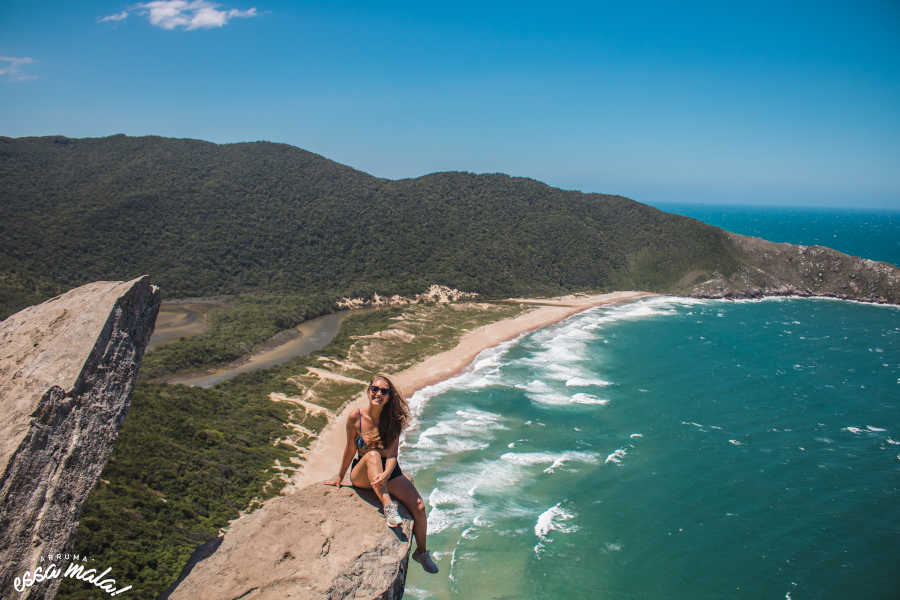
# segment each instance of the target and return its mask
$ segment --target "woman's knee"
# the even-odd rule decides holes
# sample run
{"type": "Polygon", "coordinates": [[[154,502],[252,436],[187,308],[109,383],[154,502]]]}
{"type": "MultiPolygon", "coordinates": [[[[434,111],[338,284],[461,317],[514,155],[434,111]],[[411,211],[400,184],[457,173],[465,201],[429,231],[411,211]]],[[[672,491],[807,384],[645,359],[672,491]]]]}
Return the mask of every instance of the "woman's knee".
{"type": "Polygon", "coordinates": [[[370,475],[374,472],[380,472],[382,469],[382,464],[380,454],[376,451],[372,450],[367,452],[361,457],[361,461],[364,465],[365,469],[370,475]]]}
{"type": "Polygon", "coordinates": [[[415,514],[416,513],[423,515],[425,514],[425,505],[423,500],[420,495],[415,501],[412,510],[415,514]]]}
{"type": "Polygon", "coordinates": [[[376,464],[381,467],[381,457],[380,453],[376,450],[369,450],[363,455],[361,460],[365,461],[368,464],[376,464]]]}

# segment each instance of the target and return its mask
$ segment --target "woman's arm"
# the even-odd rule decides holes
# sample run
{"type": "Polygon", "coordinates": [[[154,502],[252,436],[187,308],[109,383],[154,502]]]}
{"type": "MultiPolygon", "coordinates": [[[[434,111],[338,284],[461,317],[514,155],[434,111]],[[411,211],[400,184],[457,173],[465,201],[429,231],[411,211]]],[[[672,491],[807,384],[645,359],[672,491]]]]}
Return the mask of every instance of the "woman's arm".
{"type": "Polygon", "coordinates": [[[353,421],[353,411],[347,416],[346,427],[346,441],[338,473],[332,480],[322,482],[327,485],[334,485],[340,488],[345,473],[352,459],[355,452],[355,446],[354,441],[355,435],[355,425],[353,421]]]}

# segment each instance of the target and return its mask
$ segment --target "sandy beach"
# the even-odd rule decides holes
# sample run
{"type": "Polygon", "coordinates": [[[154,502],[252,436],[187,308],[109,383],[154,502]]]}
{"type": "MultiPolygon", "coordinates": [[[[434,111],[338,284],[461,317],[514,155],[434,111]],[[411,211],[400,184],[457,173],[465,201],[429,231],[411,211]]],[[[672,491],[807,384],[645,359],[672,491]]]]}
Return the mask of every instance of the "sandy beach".
{"type": "MultiPolygon", "coordinates": [[[[532,331],[551,325],[589,308],[656,295],[648,292],[632,291],[621,291],[606,294],[592,295],[573,295],[544,299],[513,298],[508,301],[534,305],[533,309],[516,317],[495,322],[466,333],[455,348],[432,356],[410,368],[398,373],[388,374],[407,399],[418,390],[449,378],[464,370],[481,351],[532,331]]],[[[289,494],[298,489],[313,484],[317,484],[334,476],[345,441],[344,423],[348,414],[365,400],[361,397],[349,403],[323,430],[311,446],[305,462],[292,478],[291,485],[285,492],[289,494]]]]}

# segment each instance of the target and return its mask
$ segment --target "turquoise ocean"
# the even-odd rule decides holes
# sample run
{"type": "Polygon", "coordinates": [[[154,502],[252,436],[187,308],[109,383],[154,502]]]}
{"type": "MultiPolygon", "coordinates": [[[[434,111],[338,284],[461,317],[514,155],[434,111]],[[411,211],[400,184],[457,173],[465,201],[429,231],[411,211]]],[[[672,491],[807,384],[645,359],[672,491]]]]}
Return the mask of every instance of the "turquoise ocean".
{"type": "MultiPolygon", "coordinates": [[[[822,299],[779,298],[756,301],[724,301],[658,297],[589,311],[486,351],[461,375],[416,393],[410,400],[415,419],[401,447],[401,465],[412,474],[429,510],[429,545],[442,571],[431,577],[411,563],[406,590],[407,598],[785,598],[900,598],[900,308],[822,299]]],[[[773,209],[720,207],[665,207],[738,232],[783,241],[826,244],[859,255],[899,263],[900,219],[897,214],[812,210],[773,217],[773,209]]]]}

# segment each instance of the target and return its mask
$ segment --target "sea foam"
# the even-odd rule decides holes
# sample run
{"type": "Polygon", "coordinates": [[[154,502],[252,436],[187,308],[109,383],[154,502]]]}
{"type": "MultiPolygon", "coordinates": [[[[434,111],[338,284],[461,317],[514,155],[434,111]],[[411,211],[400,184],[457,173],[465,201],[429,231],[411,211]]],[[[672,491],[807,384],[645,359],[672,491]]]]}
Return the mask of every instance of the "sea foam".
{"type": "Polygon", "coordinates": [[[402,441],[401,449],[404,467],[413,473],[421,468],[431,465],[447,456],[487,448],[494,437],[494,432],[509,429],[501,415],[471,407],[467,407],[442,414],[433,425],[421,431],[409,431],[402,441]]]}
{"type": "Polygon", "coordinates": [[[543,472],[549,474],[560,468],[568,462],[578,462],[591,464],[595,464],[599,462],[598,456],[592,453],[575,451],[568,451],[564,452],[558,452],[504,453],[500,459],[519,466],[547,465],[543,472]]]}
{"type": "Polygon", "coordinates": [[[540,541],[534,546],[534,553],[539,557],[544,550],[546,544],[551,543],[550,533],[554,531],[562,533],[571,533],[578,530],[578,525],[567,523],[577,516],[573,513],[568,511],[562,507],[560,502],[544,511],[537,519],[534,528],[534,533],[540,541]]]}
{"type": "Polygon", "coordinates": [[[612,463],[620,466],[622,460],[627,454],[627,450],[620,448],[614,451],[607,456],[604,462],[604,464],[612,463]]]}

